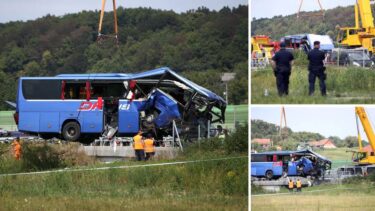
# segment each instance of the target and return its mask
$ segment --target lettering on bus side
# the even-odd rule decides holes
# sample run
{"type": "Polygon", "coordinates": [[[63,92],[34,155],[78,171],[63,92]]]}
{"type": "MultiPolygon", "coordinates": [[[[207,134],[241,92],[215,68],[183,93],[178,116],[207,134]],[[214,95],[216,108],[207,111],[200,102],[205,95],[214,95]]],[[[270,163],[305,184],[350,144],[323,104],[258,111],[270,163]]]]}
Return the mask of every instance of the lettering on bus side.
{"type": "Polygon", "coordinates": [[[119,110],[129,110],[130,108],[130,104],[126,103],[127,104],[120,104],[119,106],[119,110]]]}
{"type": "Polygon", "coordinates": [[[82,102],[80,105],[79,109],[77,110],[82,111],[89,111],[102,110],[98,108],[98,102],[93,103],[91,102],[82,102]]]}
{"type": "Polygon", "coordinates": [[[273,166],[282,166],[282,161],[277,161],[279,162],[273,162],[273,166]]]}

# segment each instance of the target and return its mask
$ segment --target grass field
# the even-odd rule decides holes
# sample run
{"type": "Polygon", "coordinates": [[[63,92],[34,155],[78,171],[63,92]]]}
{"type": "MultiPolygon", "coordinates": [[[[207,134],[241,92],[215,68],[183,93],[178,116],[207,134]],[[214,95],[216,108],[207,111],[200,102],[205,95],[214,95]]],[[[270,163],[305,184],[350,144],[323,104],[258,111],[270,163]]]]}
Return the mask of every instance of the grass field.
{"type": "Polygon", "coordinates": [[[276,84],[276,80],[272,70],[270,67],[257,71],[252,71],[251,76],[251,102],[254,104],[345,104],[368,103],[375,103],[375,71],[366,69],[341,67],[327,67],[327,79],[326,83],[327,87],[327,97],[320,96],[320,93],[318,81],[316,81],[315,94],[313,97],[308,96],[308,72],[306,66],[293,66],[292,73],[290,79],[289,92],[289,96],[280,98],[277,94],[276,84]],[[268,90],[268,96],[265,96],[265,90],[268,90]]]}
{"type": "Polygon", "coordinates": [[[351,148],[353,149],[347,148],[338,148],[334,149],[316,150],[314,151],[329,159],[332,161],[332,168],[336,168],[340,166],[353,164],[352,160],[352,153],[346,151],[352,151],[357,149],[355,148],[351,148]]]}
{"type": "Polygon", "coordinates": [[[345,185],[339,186],[327,185],[305,188],[301,194],[274,195],[270,196],[251,196],[251,206],[252,210],[262,211],[263,210],[297,210],[303,210],[312,211],[321,210],[334,211],[338,210],[363,211],[370,211],[374,210],[375,202],[373,195],[375,194],[375,187],[370,185],[363,184],[359,185],[345,185]],[[308,193],[308,191],[314,191],[316,190],[320,190],[317,192],[308,193]],[[345,190],[345,188],[354,188],[350,190],[345,190]],[[329,191],[320,191],[325,189],[329,191]]]}
{"type": "MultiPolygon", "coordinates": [[[[248,210],[248,159],[246,152],[235,152],[227,151],[226,144],[212,139],[203,141],[199,144],[190,144],[175,160],[155,160],[147,162],[123,161],[108,164],[104,163],[92,163],[85,167],[79,165],[67,166],[76,170],[80,168],[91,168],[109,166],[128,166],[189,160],[203,160],[217,158],[243,156],[235,159],[219,160],[183,164],[122,169],[64,172],[64,167],[58,167],[61,171],[52,173],[29,175],[6,176],[0,175],[0,210],[248,210]]],[[[26,144],[23,145],[23,155],[20,161],[14,160],[8,151],[0,157],[0,174],[13,172],[20,172],[40,170],[39,167],[49,167],[46,169],[57,169],[39,162],[38,158],[46,161],[57,157],[58,161],[62,158],[68,159],[65,154],[60,154],[49,148],[35,148],[40,145],[30,143],[25,149],[26,144]],[[34,169],[34,164],[39,164],[38,168],[34,169]],[[42,149],[47,149],[47,153],[40,151],[42,149]],[[33,146],[30,150],[25,150],[33,146]]],[[[6,147],[11,146],[2,144],[0,153],[4,152],[6,147]]],[[[59,145],[49,145],[55,149],[59,145]]]]}
{"type": "Polygon", "coordinates": [[[244,123],[244,122],[248,122],[248,105],[246,104],[242,105],[230,105],[227,107],[225,116],[226,120],[226,124],[234,124],[234,121],[238,121],[244,123]]]}
{"type": "Polygon", "coordinates": [[[160,210],[247,210],[247,202],[247,177],[246,168],[247,158],[242,160],[206,163],[159,167],[148,167],[125,170],[116,169],[100,171],[57,173],[42,175],[0,177],[0,196],[1,210],[16,210],[20,209],[27,210],[50,210],[58,208],[58,210],[122,210],[126,209],[135,210],[149,210],[153,209],[160,210]]]}

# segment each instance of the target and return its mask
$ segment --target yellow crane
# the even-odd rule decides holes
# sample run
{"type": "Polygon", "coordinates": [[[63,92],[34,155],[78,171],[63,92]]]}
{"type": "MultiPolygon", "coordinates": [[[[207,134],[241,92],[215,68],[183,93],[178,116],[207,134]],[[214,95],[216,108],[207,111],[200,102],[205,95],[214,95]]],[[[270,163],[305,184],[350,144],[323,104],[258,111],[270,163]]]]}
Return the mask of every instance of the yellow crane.
{"type": "Polygon", "coordinates": [[[360,165],[370,165],[375,164],[375,157],[374,153],[375,149],[375,134],[371,125],[371,123],[365,110],[363,107],[356,107],[355,109],[357,124],[358,136],[358,140],[359,148],[358,152],[355,152],[354,161],[358,163],[360,165]],[[358,119],[359,119],[365,132],[373,152],[367,152],[363,151],[362,144],[362,140],[360,135],[358,119]]]}
{"type": "Polygon", "coordinates": [[[355,22],[355,27],[344,27],[340,29],[337,39],[338,41],[343,47],[350,48],[364,47],[372,54],[374,51],[375,44],[374,40],[375,36],[375,31],[373,17],[370,0],[357,0],[354,6],[355,22]]]}

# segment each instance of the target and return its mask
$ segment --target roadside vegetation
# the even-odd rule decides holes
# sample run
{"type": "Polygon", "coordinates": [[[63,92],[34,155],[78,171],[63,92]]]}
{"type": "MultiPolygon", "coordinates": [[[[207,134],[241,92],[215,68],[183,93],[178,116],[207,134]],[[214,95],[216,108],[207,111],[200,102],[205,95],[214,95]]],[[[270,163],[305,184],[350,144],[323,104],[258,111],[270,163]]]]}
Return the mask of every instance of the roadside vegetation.
{"type": "MultiPolygon", "coordinates": [[[[37,209],[50,210],[59,206],[59,210],[99,210],[103,209],[116,210],[133,209],[182,210],[247,210],[248,200],[248,160],[247,156],[248,142],[247,134],[248,129],[247,125],[242,125],[230,136],[223,140],[214,138],[191,144],[185,147],[185,151],[174,160],[192,160],[244,156],[238,159],[201,162],[168,166],[143,167],[128,169],[114,169],[94,171],[60,172],[47,174],[8,176],[0,176],[0,202],[3,210],[11,210],[24,209],[33,210],[37,209]]],[[[62,153],[55,148],[64,148],[60,145],[30,144],[23,144],[24,156],[21,161],[14,161],[9,153],[4,151],[6,145],[3,143],[0,169],[1,173],[19,172],[52,169],[60,169],[66,167],[80,168],[84,166],[108,166],[144,164],[135,161],[119,162],[108,164],[101,164],[94,162],[86,157],[78,157],[77,155],[67,156],[68,152],[62,153]]],[[[165,162],[156,160],[151,163],[165,162]]]]}
{"type": "MultiPolygon", "coordinates": [[[[375,176],[374,174],[367,177],[353,177],[345,179],[340,184],[321,184],[318,186],[314,186],[306,188],[303,188],[302,193],[286,194],[290,191],[286,188],[282,188],[280,192],[283,195],[261,196],[252,196],[252,210],[301,210],[301,206],[305,210],[373,210],[375,203],[372,196],[375,194],[375,176]],[[268,201],[268,203],[264,203],[264,199],[268,201]]],[[[252,188],[252,194],[268,194],[257,187],[253,191],[253,185],[252,188]]]]}
{"type": "MultiPolygon", "coordinates": [[[[254,210],[305,210],[352,210],[371,211],[375,205],[373,197],[375,186],[363,185],[343,185],[338,187],[335,185],[321,185],[314,188],[306,188],[302,190],[302,193],[266,196],[252,196],[251,201],[251,209],[254,210]],[[310,191],[316,190],[315,192],[307,193],[310,191]]],[[[285,189],[286,192],[289,191],[285,189]]]]}
{"type": "Polygon", "coordinates": [[[290,79],[289,92],[289,96],[283,97],[279,97],[277,93],[276,80],[272,68],[268,67],[258,71],[252,71],[251,77],[252,99],[251,98],[253,104],[344,104],[367,103],[375,103],[375,93],[372,91],[375,90],[375,73],[373,70],[351,67],[341,67],[329,66],[326,71],[327,75],[327,79],[326,83],[327,87],[327,96],[323,98],[320,94],[319,82],[316,80],[315,93],[312,97],[308,96],[308,73],[307,66],[293,66],[290,79]],[[269,95],[265,96],[266,89],[269,95]]]}

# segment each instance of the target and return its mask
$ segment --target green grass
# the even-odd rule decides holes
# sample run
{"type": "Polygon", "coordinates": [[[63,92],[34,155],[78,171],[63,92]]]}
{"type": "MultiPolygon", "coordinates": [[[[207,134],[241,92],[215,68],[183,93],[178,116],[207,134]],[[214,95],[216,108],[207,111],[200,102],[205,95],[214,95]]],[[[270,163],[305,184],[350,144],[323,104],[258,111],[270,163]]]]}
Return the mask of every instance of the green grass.
{"type": "Polygon", "coordinates": [[[0,177],[0,190],[2,209],[14,210],[21,209],[34,210],[44,205],[46,210],[57,207],[62,210],[91,210],[106,209],[110,210],[133,209],[140,208],[145,210],[154,209],[160,210],[159,208],[170,210],[189,210],[193,209],[204,210],[247,210],[247,159],[232,161],[201,163],[173,166],[136,168],[137,169],[116,169],[101,171],[56,173],[45,175],[0,177]]]}
{"type": "MultiPolygon", "coordinates": [[[[375,188],[373,185],[365,184],[357,184],[353,185],[322,185],[306,188],[303,189],[301,194],[294,194],[251,197],[251,206],[252,210],[356,210],[361,211],[366,210],[371,211],[375,205],[375,200],[373,200],[373,196],[375,193],[375,188]],[[308,193],[308,191],[314,191],[317,190],[328,190],[329,191],[321,191],[308,193]],[[345,190],[345,188],[352,188],[349,190],[345,190]]],[[[289,192],[284,187],[282,192],[289,192]]]]}
{"type": "Polygon", "coordinates": [[[259,71],[253,71],[251,75],[251,84],[252,98],[251,100],[253,104],[344,104],[367,103],[375,103],[375,98],[375,73],[373,70],[357,68],[335,67],[327,67],[327,79],[326,83],[327,87],[327,97],[320,96],[320,93],[318,81],[316,81],[315,94],[313,97],[308,96],[308,71],[306,66],[293,66],[292,73],[290,79],[289,92],[289,96],[280,98],[277,94],[276,81],[271,68],[269,67],[259,71]],[[268,96],[264,96],[266,88],[270,94],[268,96]]]}
{"type": "Polygon", "coordinates": [[[225,116],[226,120],[226,124],[234,124],[234,121],[238,121],[244,123],[244,122],[248,122],[248,105],[246,104],[242,105],[230,105],[227,107],[225,116]]]}
{"type": "MultiPolygon", "coordinates": [[[[247,210],[248,200],[248,159],[245,157],[240,159],[183,164],[170,166],[143,167],[128,169],[115,169],[95,171],[63,172],[36,175],[10,176],[0,177],[0,196],[1,210],[49,210],[58,208],[60,210],[149,210],[153,209],[158,210],[247,210]]],[[[204,151],[187,151],[181,158],[183,159],[209,158],[224,156],[219,152],[210,152],[206,158],[204,151]]],[[[118,162],[110,166],[143,164],[143,162],[118,162]]],[[[164,161],[152,161],[158,163],[164,161]]],[[[106,166],[105,163],[98,166],[106,166]]]]}
{"type": "Polygon", "coordinates": [[[352,158],[352,153],[346,151],[352,151],[357,149],[355,148],[335,148],[337,149],[332,149],[316,150],[314,151],[321,155],[331,160],[332,162],[332,168],[335,168],[346,165],[353,165],[352,158]]]}
{"type": "Polygon", "coordinates": [[[14,111],[0,111],[0,125],[14,125],[15,123],[13,117],[13,115],[14,111]]]}

